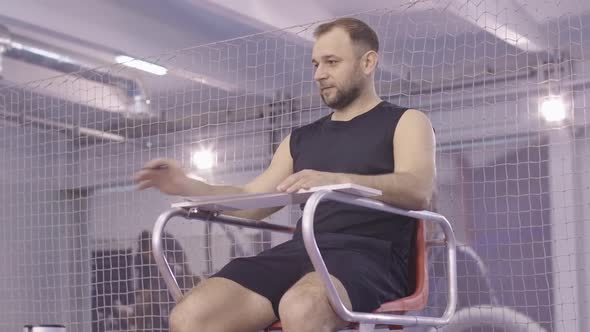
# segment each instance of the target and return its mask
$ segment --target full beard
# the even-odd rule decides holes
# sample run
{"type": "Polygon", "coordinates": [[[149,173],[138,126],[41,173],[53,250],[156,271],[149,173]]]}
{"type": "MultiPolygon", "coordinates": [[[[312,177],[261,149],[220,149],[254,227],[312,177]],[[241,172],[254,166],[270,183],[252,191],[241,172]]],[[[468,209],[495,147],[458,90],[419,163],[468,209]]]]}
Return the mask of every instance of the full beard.
{"type": "Polygon", "coordinates": [[[356,84],[341,92],[340,90],[336,89],[335,94],[333,98],[326,98],[321,92],[320,95],[323,102],[329,107],[336,110],[343,109],[349,105],[360,96],[361,92],[360,85],[356,84]]]}

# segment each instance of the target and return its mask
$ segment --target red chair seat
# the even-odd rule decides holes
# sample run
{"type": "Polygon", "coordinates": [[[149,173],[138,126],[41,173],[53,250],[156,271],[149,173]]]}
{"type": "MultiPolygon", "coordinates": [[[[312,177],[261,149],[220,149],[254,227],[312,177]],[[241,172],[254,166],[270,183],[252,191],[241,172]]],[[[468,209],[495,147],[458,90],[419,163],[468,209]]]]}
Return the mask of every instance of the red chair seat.
{"type": "MultiPolygon", "coordinates": [[[[410,285],[414,290],[412,294],[406,297],[384,303],[373,313],[403,314],[408,311],[418,311],[424,309],[427,303],[428,297],[428,288],[427,251],[425,235],[425,229],[424,222],[420,220],[417,224],[413,248],[413,255],[409,259],[409,279],[413,284],[410,285]]],[[[265,331],[282,331],[281,321],[278,321],[265,329],[265,331]]],[[[395,325],[388,326],[390,330],[401,330],[403,327],[395,325]]],[[[347,329],[354,329],[358,327],[358,323],[350,323],[347,329]]]]}

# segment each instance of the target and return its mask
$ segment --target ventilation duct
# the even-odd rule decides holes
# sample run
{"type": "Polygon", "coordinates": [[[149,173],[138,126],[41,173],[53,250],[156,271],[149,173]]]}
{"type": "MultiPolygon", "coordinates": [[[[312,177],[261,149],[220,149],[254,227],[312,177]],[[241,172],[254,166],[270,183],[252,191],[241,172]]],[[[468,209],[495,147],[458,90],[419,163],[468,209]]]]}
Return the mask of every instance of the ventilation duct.
{"type": "Polygon", "coordinates": [[[41,93],[78,103],[84,103],[92,107],[107,111],[121,113],[130,118],[139,118],[156,116],[150,109],[149,100],[140,80],[111,73],[105,68],[100,68],[98,63],[85,63],[81,56],[27,37],[13,34],[6,26],[0,25],[0,74],[4,80],[22,82],[35,81],[35,89],[41,93]],[[43,69],[48,69],[47,73],[59,73],[71,75],[71,79],[66,78],[57,82],[40,80],[31,73],[43,69]],[[78,94],[74,95],[71,91],[101,91],[99,96],[94,95],[86,101],[78,94]],[[17,62],[25,67],[11,71],[7,63],[10,59],[17,62]],[[17,79],[11,80],[11,76],[17,79]]]}

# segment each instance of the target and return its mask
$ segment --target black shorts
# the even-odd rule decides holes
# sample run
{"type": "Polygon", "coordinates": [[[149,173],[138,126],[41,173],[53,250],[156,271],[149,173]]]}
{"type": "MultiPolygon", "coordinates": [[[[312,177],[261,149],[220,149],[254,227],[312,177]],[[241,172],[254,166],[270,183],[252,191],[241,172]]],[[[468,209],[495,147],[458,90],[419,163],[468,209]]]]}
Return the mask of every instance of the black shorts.
{"type": "MultiPolygon", "coordinates": [[[[391,242],[354,235],[327,233],[316,234],[316,239],[329,273],[341,281],[347,291],[354,311],[371,312],[378,308],[382,303],[403,297],[408,295],[407,262],[392,246],[391,242]]],[[[302,239],[295,238],[251,257],[243,257],[234,259],[212,276],[229,279],[269,299],[277,317],[279,317],[278,308],[280,300],[285,292],[302,277],[314,269],[304,247],[302,239]]]]}

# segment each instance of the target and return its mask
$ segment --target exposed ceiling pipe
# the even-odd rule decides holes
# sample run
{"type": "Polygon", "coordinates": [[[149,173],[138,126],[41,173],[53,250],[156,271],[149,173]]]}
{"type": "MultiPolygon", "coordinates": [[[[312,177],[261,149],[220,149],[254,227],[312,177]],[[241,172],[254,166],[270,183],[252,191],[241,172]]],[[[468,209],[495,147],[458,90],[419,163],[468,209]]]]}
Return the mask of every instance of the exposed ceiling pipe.
{"type": "Polygon", "coordinates": [[[527,69],[514,73],[510,73],[503,75],[491,75],[487,78],[475,80],[471,79],[463,79],[460,81],[454,81],[449,84],[443,85],[430,85],[424,84],[417,88],[406,92],[400,92],[386,96],[381,97],[388,100],[390,100],[401,97],[419,96],[419,95],[440,93],[444,92],[446,93],[456,91],[461,91],[467,89],[472,89],[476,87],[480,87],[519,80],[524,80],[536,77],[537,73],[536,68],[525,68],[527,69]]]}
{"type": "Polygon", "coordinates": [[[90,128],[82,127],[64,123],[18,113],[8,112],[0,110],[0,119],[15,123],[22,125],[29,125],[38,128],[56,130],[78,138],[83,137],[89,137],[102,141],[122,143],[127,141],[127,138],[122,136],[90,128]]]}
{"type": "Polygon", "coordinates": [[[83,62],[73,56],[68,56],[68,51],[55,48],[40,41],[29,38],[12,33],[7,27],[0,25],[0,74],[2,73],[1,58],[5,57],[47,68],[61,73],[74,75],[96,83],[112,86],[123,91],[126,105],[125,115],[129,117],[150,117],[156,115],[150,109],[150,101],[143,86],[139,80],[127,77],[114,75],[111,73],[101,71],[95,68],[99,64],[90,65],[83,62]]]}

